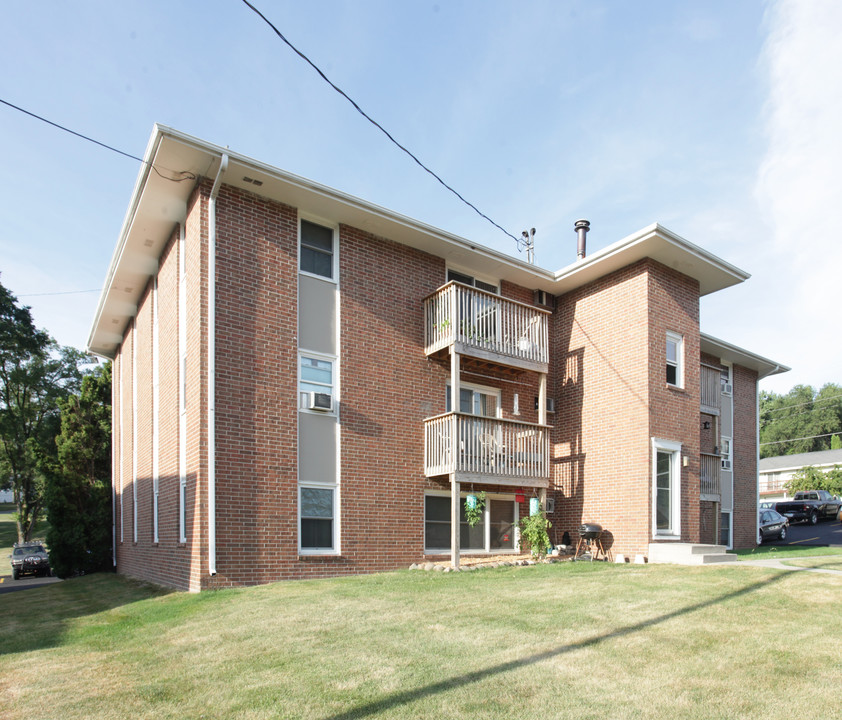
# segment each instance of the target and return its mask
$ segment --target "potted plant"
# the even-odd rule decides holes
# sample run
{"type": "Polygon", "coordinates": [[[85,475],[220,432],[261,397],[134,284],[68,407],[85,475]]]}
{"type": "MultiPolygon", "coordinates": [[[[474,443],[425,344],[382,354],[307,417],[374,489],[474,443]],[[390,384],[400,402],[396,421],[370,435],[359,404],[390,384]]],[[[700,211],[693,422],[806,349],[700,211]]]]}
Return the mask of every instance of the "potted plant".
{"type": "Polygon", "coordinates": [[[551,546],[551,542],[548,533],[551,523],[547,518],[543,510],[534,514],[524,517],[519,521],[520,529],[520,546],[523,551],[524,546],[528,547],[533,557],[539,558],[544,557],[551,546]]]}

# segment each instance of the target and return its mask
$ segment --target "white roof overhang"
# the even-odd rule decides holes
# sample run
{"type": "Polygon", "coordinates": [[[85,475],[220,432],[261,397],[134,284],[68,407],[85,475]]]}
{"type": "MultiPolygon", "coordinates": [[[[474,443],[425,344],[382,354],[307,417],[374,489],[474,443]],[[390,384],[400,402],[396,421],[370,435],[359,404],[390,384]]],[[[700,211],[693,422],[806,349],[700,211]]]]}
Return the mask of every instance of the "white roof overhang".
{"type": "Polygon", "coordinates": [[[700,333],[700,347],[701,351],[718,357],[723,361],[736,364],[756,371],[759,379],[789,371],[791,368],[706,334],[700,333]]]}
{"type": "Polygon", "coordinates": [[[222,182],[297,208],[301,212],[358,228],[445,259],[449,265],[473,269],[478,276],[494,277],[526,287],[560,295],[647,257],[699,280],[702,296],[744,281],[749,275],[656,223],[559,271],[552,272],[320,184],[157,124],[152,134],[104,284],[88,340],[89,351],[105,357],[113,357],[150,277],[156,272],[158,259],[176,224],[185,220],[187,202],[200,177],[215,177],[224,153],[230,160],[222,182]]]}

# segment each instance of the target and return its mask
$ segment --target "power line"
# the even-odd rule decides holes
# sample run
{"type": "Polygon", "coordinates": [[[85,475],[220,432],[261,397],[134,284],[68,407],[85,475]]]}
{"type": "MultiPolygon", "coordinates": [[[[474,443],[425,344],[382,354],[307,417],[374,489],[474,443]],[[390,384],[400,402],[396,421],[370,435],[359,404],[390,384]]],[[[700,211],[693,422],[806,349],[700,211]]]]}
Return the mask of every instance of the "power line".
{"type": "Polygon", "coordinates": [[[101,288],[96,289],[82,290],[56,292],[36,293],[20,294],[16,297],[35,297],[52,296],[76,294],[90,293],[97,292],[101,292],[101,288]]]}
{"type": "Polygon", "coordinates": [[[318,66],[290,42],[268,18],[247,0],[241,1],[262,19],[289,48],[314,69],[325,82],[334,90],[343,97],[354,107],[356,111],[377,128],[397,147],[410,157],[413,161],[465,204],[472,209],[481,217],[486,220],[516,242],[519,252],[522,248],[523,240],[515,236],[482,212],[422,162],[413,153],[400,143],[381,125],[370,116],[349,96],[340,88],[330,80],[318,66]]]}
{"type": "Polygon", "coordinates": [[[196,175],[189,171],[174,171],[176,175],[182,176],[180,177],[168,177],[160,172],[155,165],[136,156],[113,147],[107,144],[92,138],[79,132],[75,131],[19,106],[0,98],[1,103],[20,112],[70,134],[128,158],[147,165],[163,179],[174,182],[181,182],[187,180],[196,180],[196,175]]]}
{"type": "Polygon", "coordinates": [[[772,413],[773,412],[778,412],[808,405],[812,405],[816,403],[825,402],[842,398],[842,394],[838,394],[827,398],[817,398],[817,399],[805,402],[772,409],[766,410],[764,412],[772,413]]]}
{"type": "Polygon", "coordinates": [[[831,432],[831,433],[798,438],[794,438],[785,440],[774,441],[759,443],[760,446],[775,444],[780,444],[789,442],[793,442],[802,440],[815,439],[827,437],[831,437],[835,435],[842,435],[842,431],[831,432]]]}

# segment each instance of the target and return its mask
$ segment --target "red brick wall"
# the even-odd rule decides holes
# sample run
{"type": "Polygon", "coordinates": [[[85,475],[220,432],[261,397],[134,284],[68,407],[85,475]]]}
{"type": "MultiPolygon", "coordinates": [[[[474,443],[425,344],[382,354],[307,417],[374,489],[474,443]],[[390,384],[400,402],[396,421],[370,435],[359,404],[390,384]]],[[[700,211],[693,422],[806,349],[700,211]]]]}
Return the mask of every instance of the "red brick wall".
{"type": "Polygon", "coordinates": [[[699,498],[700,482],[699,449],[700,444],[699,287],[697,281],[653,261],[649,261],[650,383],[650,435],[655,438],[681,443],[681,542],[699,542],[700,512],[699,498]],[[666,334],[669,330],[683,336],[684,382],[682,390],[668,386],[665,380],[666,356],[666,334]]]}
{"type": "Polygon", "coordinates": [[[423,299],[446,281],[444,260],[344,225],[340,229],[341,352],[340,361],[342,391],[341,430],[342,559],[307,559],[306,563],[323,573],[366,572],[403,567],[422,558],[424,542],[424,489],[431,486],[424,475],[424,419],[445,412],[446,385],[449,369],[426,358],[423,346],[423,299]]]}
{"type": "Polygon", "coordinates": [[[550,396],[557,398],[551,453],[556,512],[552,515],[554,542],[559,543],[567,530],[575,543],[582,522],[597,522],[603,526],[607,540],[613,540],[613,552],[640,552],[649,538],[649,389],[648,356],[649,328],[647,314],[649,280],[645,263],[637,263],[558,298],[556,314],[551,318],[551,351],[550,396]]]}
{"type": "Polygon", "coordinates": [[[115,470],[117,571],[181,589],[199,589],[203,575],[201,538],[207,533],[201,494],[197,489],[205,462],[201,451],[206,445],[205,365],[201,348],[205,329],[205,262],[206,218],[201,193],[196,192],[190,202],[186,224],[188,269],[191,275],[188,287],[187,313],[189,321],[187,380],[188,400],[188,442],[187,543],[179,543],[178,321],[178,285],[179,279],[178,230],[177,226],[159,258],[158,303],[159,341],[159,469],[158,544],[153,541],[153,463],[152,284],[148,284],[138,304],[136,333],[130,325],[124,330],[124,340],[115,357],[115,436],[118,464],[122,472],[123,493],[120,492],[120,475],[115,470]],[[132,355],[133,343],[137,343],[137,419],[136,436],[132,436],[132,355]],[[137,446],[137,543],[134,542],[133,489],[133,454],[135,441],[137,446]],[[119,417],[124,431],[120,437],[119,417]],[[122,373],[122,396],[119,386],[122,373]]]}
{"type": "MultiPolygon", "coordinates": [[[[423,420],[443,412],[449,367],[424,357],[423,298],[445,282],[445,260],[350,227],[340,226],[340,470],[341,556],[299,557],[297,517],[297,210],[224,185],[217,203],[216,503],[217,577],[208,577],[207,512],[207,254],[209,182],[204,182],[191,197],[186,225],[188,286],[188,543],[178,543],[178,253],[175,233],[161,256],[159,279],[160,365],[160,542],[152,544],[151,300],[148,288],[139,305],[137,334],[127,329],[114,369],[123,375],[123,393],[114,410],[123,417],[122,462],[125,491],[118,500],[124,523],[124,541],[118,544],[118,570],[186,590],[401,568],[423,558],[424,489],[449,489],[444,479],[426,479],[423,470],[423,420]],[[138,447],[138,544],[132,542],[132,442],[138,447]],[[138,428],[132,438],[132,343],[138,350],[138,428]]],[[[682,541],[697,542],[716,517],[713,505],[699,503],[699,454],[700,449],[698,283],[653,261],[644,260],[558,298],[557,310],[550,318],[551,362],[547,394],[556,401],[551,438],[554,543],[567,531],[575,542],[581,522],[601,522],[615,554],[645,554],[652,536],[652,437],[681,443],[682,541]],[[684,338],[684,388],[668,388],[665,379],[665,332],[680,332],[684,338]]],[[[735,366],[735,545],[754,540],[756,461],[754,441],[756,375],[735,366]]],[[[500,388],[503,417],[513,418],[514,393],[519,394],[520,421],[537,422],[538,374],[506,375],[465,362],[461,381],[500,388]]],[[[532,290],[502,282],[501,295],[532,304],[532,290]]],[[[521,488],[478,487],[474,489],[515,493],[521,488]]]]}
{"type": "Polygon", "coordinates": [[[223,185],[217,203],[216,374],[216,539],[217,573],[212,586],[264,583],[289,577],[289,568],[296,562],[297,449],[297,211],[293,208],[223,185]]]}
{"type": "Polygon", "coordinates": [[[734,485],[734,504],[732,521],[733,529],[733,544],[736,549],[752,547],[756,544],[757,522],[757,438],[756,434],[757,422],[757,372],[738,365],[733,365],[733,376],[734,436],[732,440],[732,450],[734,485]]]}
{"type": "Polygon", "coordinates": [[[615,554],[646,554],[651,537],[652,520],[651,437],[682,443],[682,455],[689,457],[689,465],[681,470],[682,541],[698,541],[699,515],[699,376],[698,283],[648,259],[637,263],[560,297],[552,322],[550,394],[558,399],[553,441],[554,489],[556,494],[555,539],[557,543],[566,529],[575,543],[581,522],[599,522],[615,554]],[[665,342],[667,330],[684,335],[684,389],[668,388],[665,379],[665,342]]]}

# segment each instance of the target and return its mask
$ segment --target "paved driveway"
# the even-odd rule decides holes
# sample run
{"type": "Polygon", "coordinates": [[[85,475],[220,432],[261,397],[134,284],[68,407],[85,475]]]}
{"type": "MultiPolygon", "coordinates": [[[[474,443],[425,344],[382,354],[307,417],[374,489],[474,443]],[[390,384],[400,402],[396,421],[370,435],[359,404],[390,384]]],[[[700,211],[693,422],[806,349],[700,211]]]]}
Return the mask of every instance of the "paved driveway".
{"type": "Polygon", "coordinates": [[[0,594],[2,594],[38,587],[62,581],[56,577],[33,577],[27,576],[15,581],[11,575],[0,576],[0,594]]]}
{"type": "Polygon", "coordinates": [[[842,524],[838,519],[830,522],[825,521],[812,525],[805,523],[794,523],[789,526],[786,541],[764,541],[764,545],[842,546],[842,524]]]}

